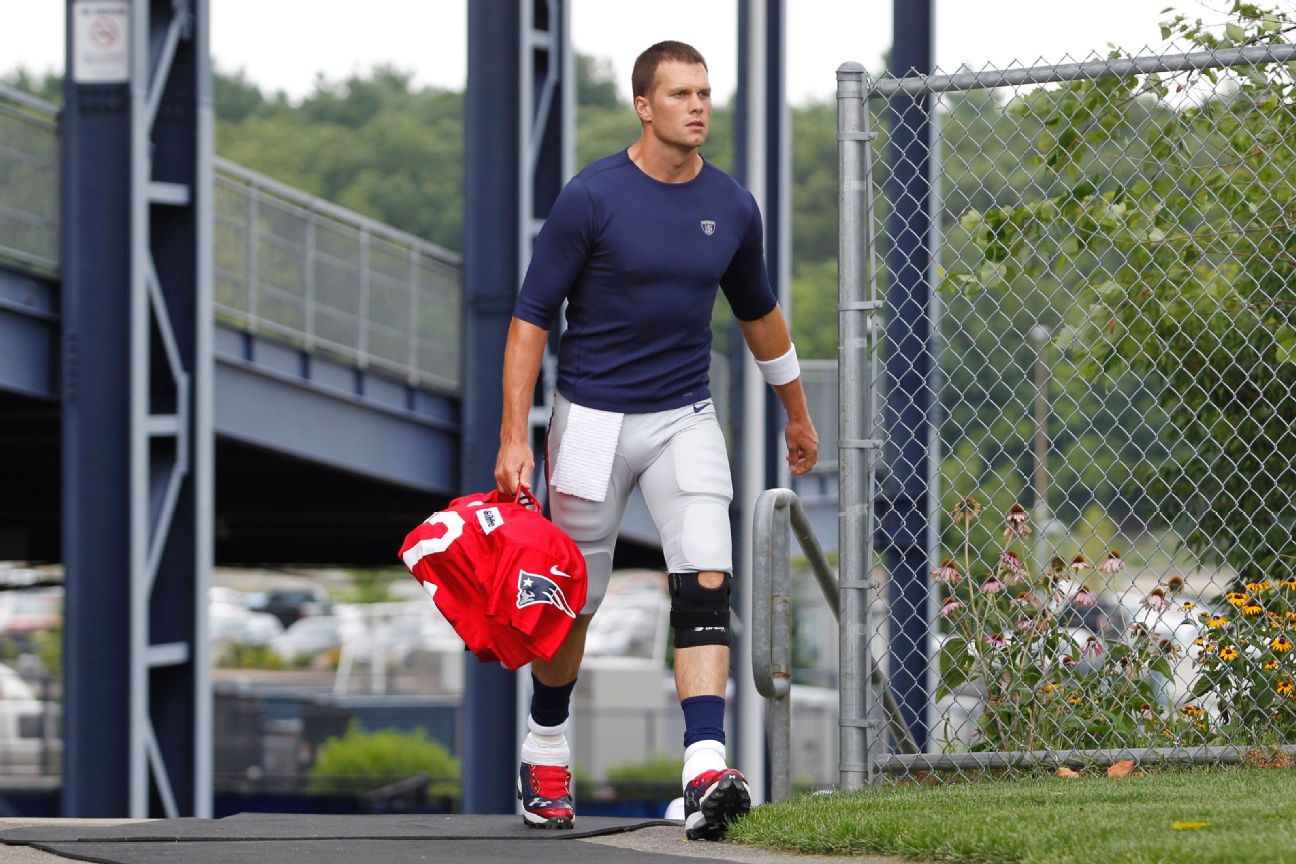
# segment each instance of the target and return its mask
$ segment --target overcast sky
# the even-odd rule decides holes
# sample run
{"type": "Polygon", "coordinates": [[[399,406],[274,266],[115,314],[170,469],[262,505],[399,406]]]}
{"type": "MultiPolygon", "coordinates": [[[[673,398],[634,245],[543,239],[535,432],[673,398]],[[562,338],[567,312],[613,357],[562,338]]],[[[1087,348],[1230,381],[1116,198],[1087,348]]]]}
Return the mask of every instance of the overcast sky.
{"type": "MultiPolygon", "coordinates": [[[[308,94],[318,73],[334,81],[386,61],[414,73],[416,83],[462,88],[466,74],[466,0],[213,0],[213,56],[224,71],[242,70],[265,90],[285,90],[292,98],[308,94]]],[[[1176,0],[1086,0],[1082,3],[1053,0],[935,0],[937,65],[949,71],[965,63],[977,67],[1061,60],[1106,51],[1109,41],[1131,51],[1159,43],[1158,23],[1169,16],[1160,12],[1176,0]]],[[[736,83],[736,2],[727,0],[572,0],[573,39],[577,50],[612,60],[627,99],[629,70],[637,53],[655,40],[671,38],[693,43],[708,59],[713,87],[721,100],[729,97],[736,83]]],[[[891,39],[891,0],[791,0],[788,27],[788,98],[795,103],[832,98],[837,65],[850,59],[877,70],[891,39]]],[[[22,66],[34,71],[62,70],[64,0],[0,0],[0,73],[22,66]]],[[[1212,22],[1224,17],[1196,0],[1179,0],[1178,7],[1212,22]]]]}

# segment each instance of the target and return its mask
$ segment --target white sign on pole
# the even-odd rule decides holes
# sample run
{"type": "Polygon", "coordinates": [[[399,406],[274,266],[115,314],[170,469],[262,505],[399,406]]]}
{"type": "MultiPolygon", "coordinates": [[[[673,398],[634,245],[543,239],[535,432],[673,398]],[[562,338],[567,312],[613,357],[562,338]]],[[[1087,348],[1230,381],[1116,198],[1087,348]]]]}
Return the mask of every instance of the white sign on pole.
{"type": "Polygon", "coordinates": [[[77,83],[123,83],[129,81],[129,2],[104,2],[100,0],[79,0],[74,4],[73,37],[73,80],[77,83]]]}

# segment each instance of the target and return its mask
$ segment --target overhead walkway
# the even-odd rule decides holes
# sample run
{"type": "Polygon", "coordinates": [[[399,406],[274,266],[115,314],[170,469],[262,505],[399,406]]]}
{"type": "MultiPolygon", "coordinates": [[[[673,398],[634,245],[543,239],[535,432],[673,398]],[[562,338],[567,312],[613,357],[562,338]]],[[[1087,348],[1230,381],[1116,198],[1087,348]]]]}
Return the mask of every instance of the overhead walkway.
{"type": "MultiPolygon", "coordinates": [[[[395,545],[410,526],[459,492],[461,392],[474,379],[460,367],[462,260],[447,250],[227,161],[217,160],[214,205],[216,528],[216,562],[389,564],[395,561],[395,545]]],[[[0,558],[51,560],[59,558],[60,399],[66,385],[62,368],[77,346],[60,344],[58,108],[13,90],[0,88],[0,451],[6,469],[0,475],[0,558]]],[[[658,556],[657,537],[641,499],[635,496],[624,521],[619,556],[623,564],[651,563],[658,556]]],[[[728,392],[725,358],[714,358],[713,389],[728,392]]],[[[729,426],[726,400],[720,399],[723,421],[729,426]]]]}

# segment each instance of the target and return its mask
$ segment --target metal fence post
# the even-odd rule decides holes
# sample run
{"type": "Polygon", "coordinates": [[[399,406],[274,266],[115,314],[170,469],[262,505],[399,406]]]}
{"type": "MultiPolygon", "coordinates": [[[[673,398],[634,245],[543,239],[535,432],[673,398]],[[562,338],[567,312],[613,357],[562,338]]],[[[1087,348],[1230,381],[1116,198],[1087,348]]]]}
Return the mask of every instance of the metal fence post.
{"type": "Polygon", "coordinates": [[[875,724],[868,672],[868,649],[872,530],[871,491],[873,454],[877,444],[872,437],[871,361],[873,348],[871,318],[878,305],[866,295],[866,277],[869,267],[872,198],[870,137],[866,77],[862,64],[848,63],[838,68],[839,240],[839,403],[841,407],[839,426],[839,531],[841,608],[840,629],[840,782],[844,789],[857,789],[873,779],[874,771],[870,758],[875,724]]]}
{"type": "Polygon", "coordinates": [[[411,386],[416,386],[420,376],[418,361],[419,311],[419,292],[421,264],[421,256],[416,248],[411,247],[408,258],[410,271],[409,281],[408,328],[408,339],[407,364],[408,368],[407,381],[411,386]]]}
{"type": "Polygon", "coordinates": [[[249,332],[255,332],[257,328],[258,314],[258,247],[259,193],[254,184],[248,184],[244,186],[247,196],[246,219],[246,232],[245,276],[247,287],[247,316],[246,326],[249,332]]]}
{"type": "Polygon", "coordinates": [[[309,207],[307,212],[305,242],[304,307],[303,315],[304,347],[307,353],[313,352],[315,346],[316,328],[316,301],[317,287],[316,283],[317,215],[314,207],[309,207]]]}
{"type": "Polygon", "coordinates": [[[370,294],[370,233],[367,228],[362,228],[359,239],[360,263],[360,281],[357,314],[357,364],[363,371],[368,365],[369,306],[370,294]]]}

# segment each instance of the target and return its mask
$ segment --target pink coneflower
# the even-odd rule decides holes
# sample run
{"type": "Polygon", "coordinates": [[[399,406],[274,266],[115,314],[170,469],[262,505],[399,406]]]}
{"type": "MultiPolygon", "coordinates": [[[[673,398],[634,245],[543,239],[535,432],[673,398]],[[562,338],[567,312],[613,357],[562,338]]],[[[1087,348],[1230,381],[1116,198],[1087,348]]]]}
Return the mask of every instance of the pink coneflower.
{"type": "Polygon", "coordinates": [[[1155,611],[1162,611],[1168,608],[1170,604],[1163,588],[1157,587],[1140,602],[1142,607],[1155,611]]]}
{"type": "Polygon", "coordinates": [[[983,593],[991,594],[998,593],[1004,590],[1004,584],[992,575],[981,587],[983,593]]]}
{"type": "Polygon", "coordinates": [[[992,647],[999,648],[1005,647],[1007,642],[1002,633],[997,632],[985,639],[986,644],[992,647]]]}
{"type": "Polygon", "coordinates": [[[1105,648],[1102,642],[1094,635],[1090,635],[1082,648],[1082,656],[1089,658],[1101,658],[1105,652],[1105,648]]]}
{"type": "Polygon", "coordinates": [[[1090,566],[1083,554],[1077,554],[1073,559],[1070,566],[1073,571],[1080,572],[1086,569],[1090,566]]]}
{"type": "Polygon", "coordinates": [[[1063,666],[1069,669],[1078,665],[1077,659],[1068,654],[1061,658],[1063,666]]]}
{"type": "Polygon", "coordinates": [[[1011,508],[1006,520],[1006,526],[1002,536],[1007,540],[1014,536],[1027,537],[1033,532],[1028,523],[1028,513],[1019,503],[1014,503],[1011,508]]]}
{"type": "Polygon", "coordinates": [[[1083,585],[1075,594],[1070,597],[1070,602],[1077,607],[1091,607],[1095,605],[1095,601],[1087,585],[1083,585]]]}
{"type": "Polygon", "coordinates": [[[940,584],[953,586],[962,581],[962,575],[958,572],[956,564],[953,559],[946,558],[942,563],[940,567],[932,571],[930,575],[933,580],[940,584]]]}
{"type": "Polygon", "coordinates": [[[1118,551],[1114,549],[1109,551],[1108,556],[1099,567],[1099,570],[1104,573],[1111,574],[1117,573],[1124,569],[1124,563],[1118,551]]]}
{"type": "Polygon", "coordinates": [[[1017,594],[1013,600],[1013,604],[1020,609],[1037,609],[1040,605],[1040,601],[1031,590],[1023,590],[1017,594]]]}
{"type": "Polygon", "coordinates": [[[1021,618],[1017,620],[1016,625],[1017,629],[1024,631],[1032,628],[1034,622],[1029,618],[1021,618]]]}
{"type": "Polygon", "coordinates": [[[1019,582],[1029,574],[1019,557],[1013,552],[1009,550],[1003,550],[1000,555],[1000,559],[1001,565],[1007,569],[1011,577],[1013,582],[1019,582]]]}
{"type": "Polygon", "coordinates": [[[963,608],[964,604],[956,598],[951,596],[945,599],[939,613],[941,617],[947,617],[959,609],[963,608]]]}
{"type": "Polygon", "coordinates": [[[958,499],[950,511],[951,516],[956,523],[961,523],[966,527],[978,518],[984,508],[982,504],[973,496],[966,496],[958,499]]]}

